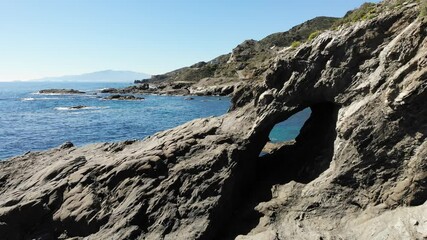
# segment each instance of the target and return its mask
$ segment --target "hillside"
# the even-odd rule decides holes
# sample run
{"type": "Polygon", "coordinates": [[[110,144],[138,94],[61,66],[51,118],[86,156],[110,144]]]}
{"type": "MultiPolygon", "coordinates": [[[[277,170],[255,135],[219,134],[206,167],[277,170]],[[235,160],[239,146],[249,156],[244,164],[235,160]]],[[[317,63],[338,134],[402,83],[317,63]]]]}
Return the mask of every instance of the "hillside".
{"type": "MultiPolygon", "coordinates": [[[[224,86],[238,84],[249,80],[254,81],[261,81],[262,75],[272,62],[280,50],[291,45],[295,41],[302,41],[309,38],[310,34],[328,29],[338,20],[337,18],[325,17],[317,17],[293,28],[286,32],[275,33],[259,41],[253,40],[247,40],[240,44],[228,54],[222,55],[208,62],[200,62],[188,67],[176,70],[165,74],[152,76],[147,82],[160,86],[163,92],[169,93],[190,94],[221,94],[221,90],[224,86]]],[[[230,92],[226,91],[227,95],[230,92]]]]}

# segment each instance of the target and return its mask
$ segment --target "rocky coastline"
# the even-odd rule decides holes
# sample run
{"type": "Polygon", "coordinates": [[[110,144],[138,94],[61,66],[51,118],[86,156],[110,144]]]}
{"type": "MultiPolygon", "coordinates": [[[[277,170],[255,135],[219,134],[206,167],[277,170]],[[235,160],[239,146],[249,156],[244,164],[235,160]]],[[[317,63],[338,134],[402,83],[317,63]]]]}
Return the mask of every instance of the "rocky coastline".
{"type": "MultiPolygon", "coordinates": [[[[194,120],[172,129],[161,132],[142,140],[132,140],[116,143],[101,143],[80,147],[69,143],[43,152],[31,152],[0,163],[0,237],[6,239],[235,239],[242,240],[315,239],[427,239],[427,107],[427,20],[420,15],[420,2],[413,0],[398,4],[398,0],[386,0],[365,12],[374,15],[325,31],[297,46],[283,48],[261,68],[260,80],[240,81],[233,87],[231,111],[222,116],[194,120]],[[274,126],[305,108],[311,108],[312,112],[295,141],[275,147],[268,154],[259,156],[269,139],[269,133],[274,126]]],[[[184,86],[173,90],[190,89],[194,84],[175,83],[184,86]]],[[[133,86],[131,91],[146,91],[133,86]]],[[[202,68],[207,64],[200,64],[192,68],[202,68]]],[[[207,81],[220,79],[202,78],[207,81]]],[[[257,43],[247,42],[251,47],[257,43]]]]}
{"type": "Polygon", "coordinates": [[[191,83],[185,82],[174,82],[170,83],[164,83],[160,84],[146,83],[142,84],[138,83],[135,85],[124,88],[110,88],[101,90],[100,93],[121,94],[144,94],[165,95],[196,96],[231,96],[231,95],[236,87],[236,84],[214,85],[208,85],[202,86],[191,83]]]}

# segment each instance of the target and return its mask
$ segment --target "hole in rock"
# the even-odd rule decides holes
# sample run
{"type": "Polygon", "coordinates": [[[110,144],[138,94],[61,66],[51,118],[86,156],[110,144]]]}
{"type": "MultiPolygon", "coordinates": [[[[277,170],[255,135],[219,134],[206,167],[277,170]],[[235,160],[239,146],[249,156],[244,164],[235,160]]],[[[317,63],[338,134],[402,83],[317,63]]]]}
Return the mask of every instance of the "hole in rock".
{"type": "MultiPolygon", "coordinates": [[[[261,216],[263,215],[254,209],[259,203],[268,201],[272,199],[272,195],[271,190],[274,185],[280,184],[282,185],[294,181],[301,183],[307,183],[315,179],[328,168],[333,157],[334,141],[336,137],[336,123],[338,111],[338,106],[332,103],[327,102],[325,103],[311,105],[309,109],[305,109],[289,118],[285,122],[280,123],[284,119],[277,119],[277,122],[273,122],[274,126],[279,122],[279,128],[272,128],[269,137],[272,141],[281,142],[279,147],[261,155],[257,158],[250,179],[245,180],[241,187],[242,191],[235,200],[240,202],[233,203],[234,209],[228,225],[220,235],[221,239],[233,239],[237,236],[243,234],[247,234],[258,225],[261,216]],[[285,130],[280,124],[289,124],[289,121],[293,125],[285,130]],[[294,138],[295,139],[295,140],[283,142],[294,138]],[[298,135],[294,137],[296,132],[298,135]],[[299,133],[297,133],[301,126],[299,133]]],[[[263,151],[267,151],[265,146],[263,151]]]]}
{"type": "Polygon", "coordinates": [[[293,115],[283,122],[277,123],[271,131],[269,135],[269,140],[264,147],[260,155],[263,156],[273,151],[289,141],[294,140],[298,135],[303,125],[310,116],[311,112],[311,108],[307,108],[293,115]]]}

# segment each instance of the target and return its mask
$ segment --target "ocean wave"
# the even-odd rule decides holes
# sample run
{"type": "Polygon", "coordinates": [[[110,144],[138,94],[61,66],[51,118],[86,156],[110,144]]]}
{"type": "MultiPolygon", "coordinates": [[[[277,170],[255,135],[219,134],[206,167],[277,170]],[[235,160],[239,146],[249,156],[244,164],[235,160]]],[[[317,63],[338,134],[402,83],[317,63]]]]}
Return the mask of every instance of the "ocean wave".
{"type": "Polygon", "coordinates": [[[21,101],[33,101],[36,99],[34,98],[22,98],[21,101]]]}
{"type": "Polygon", "coordinates": [[[96,94],[84,94],[86,95],[81,95],[82,97],[93,98],[100,98],[102,97],[96,94]]]}
{"type": "Polygon", "coordinates": [[[46,93],[34,92],[30,94],[32,95],[36,95],[51,96],[82,96],[85,94],[71,93],[46,93]]]}
{"type": "Polygon", "coordinates": [[[52,93],[44,93],[34,92],[30,94],[35,95],[43,95],[54,96],[65,95],[67,94],[52,93]]]}
{"type": "Polygon", "coordinates": [[[30,97],[28,98],[22,98],[19,100],[24,101],[38,101],[53,100],[57,100],[62,98],[56,98],[52,97],[48,98],[34,98],[30,97]]]}
{"type": "Polygon", "coordinates": [[[110,108],[107,106],[73,106],[71,107],[56,107],[53,109],[60,111],[70,111],[87,110],[97,110],[110,108]]]}
{"type": "Polygon", "coordinates": [[[89,93],[89,92],[86,94],[72,94],[54,93],[44,93],[34,92],[30,94],[32,95],[47,96],[59,96],[56,98],[52,98],[54,97],[48,98],[37,98],[36,100],[40,99],[44,100],[57,99],[63,99],[69,97],[76,98],[74,97],[91,98],[101,98],[95,93],[89,93]],[[59,98],[60,97],[62,98],[59,98]]]}

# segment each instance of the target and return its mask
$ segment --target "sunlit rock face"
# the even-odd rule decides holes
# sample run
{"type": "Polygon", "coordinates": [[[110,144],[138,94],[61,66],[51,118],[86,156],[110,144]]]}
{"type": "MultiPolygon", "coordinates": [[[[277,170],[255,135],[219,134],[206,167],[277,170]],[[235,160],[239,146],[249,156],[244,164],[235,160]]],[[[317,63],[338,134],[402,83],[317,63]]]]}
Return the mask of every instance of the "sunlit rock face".
{"type": "Polygon", "coordinates": [[[220,117],[196,120],[140,141],[95,144],[77,148],[68,143],[50,151],[30,153],[0,163],[0,237],[6,239],[63,239],[70,238],[107,239],[327,239],[335,237],[346,239],[384,239],[385,235],[400,238],[421,238],[427,236],[427,204],[427,143],[425,139],[427,132],[427,58],[426,23],[418,19],[418,7],[415,3],[405,5],[398,9],[380,14],[377,18],[326,32],[295,49],[285,49],[277,56],[273,65],[266,71],[264,83],[243,85],[234,90],[233,105],[230,112],[220,117]],[[259,157],[273,126],[309,106],[313,113],[304,125],[295,141],[264,157],[259,157]]]}

